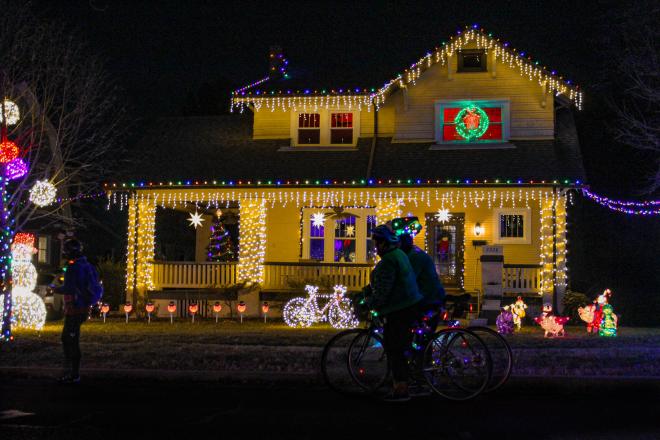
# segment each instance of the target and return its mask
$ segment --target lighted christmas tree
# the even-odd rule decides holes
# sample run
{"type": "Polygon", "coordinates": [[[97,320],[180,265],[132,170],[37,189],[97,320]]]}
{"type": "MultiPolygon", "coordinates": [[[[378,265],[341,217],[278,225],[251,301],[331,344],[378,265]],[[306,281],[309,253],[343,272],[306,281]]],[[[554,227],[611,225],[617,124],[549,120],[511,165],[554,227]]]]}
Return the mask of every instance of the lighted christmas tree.
{"type": "Polygon", "coordinates": [[[211,232],[210,243],[207,249],[207,261],[214,262],[221,262],[236,261],[236,254],[231,236],[228,230],[224,225],[221,210],[218,210],[211,226],[211,232]]]}

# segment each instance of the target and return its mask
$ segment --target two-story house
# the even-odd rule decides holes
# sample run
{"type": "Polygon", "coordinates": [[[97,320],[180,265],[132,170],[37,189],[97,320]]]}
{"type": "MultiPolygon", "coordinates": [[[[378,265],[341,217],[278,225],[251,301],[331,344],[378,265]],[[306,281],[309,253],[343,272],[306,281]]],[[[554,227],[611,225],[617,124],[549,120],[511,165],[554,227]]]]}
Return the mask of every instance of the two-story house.
{"type": "Polygon", "coordinates": [[[127,298],[144,295],[161,300],[191,298],[192,292],[244,282],[259,283],[259,290],[251,295],[247,314],[260,314],[258,302],[269,297],[267,292],[291,292],[308,280],[343,284],[354,291],[366,284],[375,259],[369,234],[375,226],[402,215],[417,215],[425,228],[415,242],[432,256],[441,279],[451,293],[472,292],[478,297],[489,289],[482,277],[483,262],[504,258],[497,288],[506,295],[526,295],[556,302],[566,288],[566,208],[569,190],[583,184],[584,174],[571,108],[581,108],[582,95],[577,86],[481,30],[469,27],[424,56],[378,88],[324,88],[288,73],[288,62],[276,48],[271,50],[269,75],[232,93],[232,116],[165,119],[147,128],[139,149],[149,156],[130,170],[132,181],[106,184],[111,203],[119,205],[128,213],[127,298]],[[155,237],[160,213],[170,210],[185,211],[197,225],[195,261],[155,261],[155,237]],[[232,217],[236,224],[237,261],[207,262],[206,250],[217,210],[232,217]]]}

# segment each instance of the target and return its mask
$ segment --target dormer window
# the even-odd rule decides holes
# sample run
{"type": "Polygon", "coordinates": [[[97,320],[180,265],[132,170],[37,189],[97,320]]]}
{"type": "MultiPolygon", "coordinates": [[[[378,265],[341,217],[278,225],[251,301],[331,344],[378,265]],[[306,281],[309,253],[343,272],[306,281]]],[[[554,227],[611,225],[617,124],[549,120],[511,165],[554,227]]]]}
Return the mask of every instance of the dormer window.
{"type": "Polygon", "coordinates": [[[487,55],[485,49],[465,49],[458,51],[457,66],[457,72],[487,72],[487,55]]]}
{"type": "Polygon", "coordinates": [[[301,113],[298,117],[298,144],[303,145],[316,145],[320,144],[320,114],[316,113],[301,113]]]}
{"type": "Polygon", "coordinates": [[[302,112],[298,113],[292,113],[291,122],[291,128],[292,148],[297,146],[304,147],[336,147],[341,148],[354,147],[360,132],[360,114],[356,111],[347,111],[347,109],[339,109],[334,111],[327,109],[319,109],[313,113],[302,112]]]}
{"type": "Polygon", "coordinates": [[[353,113],[331,113],[331,119],[330,142],[332,144],[353,144],[353,113]]]}

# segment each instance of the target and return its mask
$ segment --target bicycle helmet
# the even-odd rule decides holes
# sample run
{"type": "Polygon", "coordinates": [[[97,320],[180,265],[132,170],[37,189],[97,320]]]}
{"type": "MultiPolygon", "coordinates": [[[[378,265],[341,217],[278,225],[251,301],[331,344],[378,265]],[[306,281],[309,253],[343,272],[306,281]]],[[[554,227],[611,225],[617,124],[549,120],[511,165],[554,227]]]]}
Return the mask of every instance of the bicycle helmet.
{"type": "Polygon", "coordinates": [[[398,236],[393,232],[391,228],[384,224],[377,226],[374,230],[372,234],[372,239],[381,241],[386,241],[392,244],[398,244],[399,240],[398,236]]]}

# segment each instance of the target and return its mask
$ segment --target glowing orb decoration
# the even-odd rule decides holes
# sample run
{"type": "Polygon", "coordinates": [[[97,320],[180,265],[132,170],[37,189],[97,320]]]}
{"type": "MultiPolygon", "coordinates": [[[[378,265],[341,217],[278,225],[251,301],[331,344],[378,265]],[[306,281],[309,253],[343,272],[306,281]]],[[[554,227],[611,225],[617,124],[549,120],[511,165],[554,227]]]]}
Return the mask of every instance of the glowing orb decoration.
{"type": "Polygon", "coordinates": [[[155,309],[155,307],[153,303],[148,303],[145,305],[145,309],[147,313],[152,313],[155,309]]]}
{"type": "Polygon", "coordinates": [[[188,309],[190,314],[193,315],[197,313],[199,309],[199,307],[197,303],[193,303],[189,305],[188,309]]]}
{"type": "Polygon", "coordinates": [[[18,288],[31,292],[36,288],[37,282],[37,270],[33,264],[29,263],[30,264],[12,264],[12,282],[14,290],[18,288]]]}
{"type": "Polygon", "coordinates": [[[307,298],[298,297],[292,299],[286,303],[283,309],[283,318],[286,324],[291,327],[308,327],[317,322],[328,322],[335,328],[352,328],[358,325],[358,321],[355,317],[350,299],[345,297],[346,289],[343,285],[335,285],[332,294],[318,294],[318,286],[307,285],[305,289],[308,295],[307,298]],[[321,308],[319,305],[319,299],[327,301],[321,308]]]}
{"type": "Polygon", "coordinates": [[[311,217],[312,225],[317,228],[320,228],[324,226],[325,219],[325,215],[321,212],[315,212],[311,217]]]}
{"type": "Polygon", "coordinates": [[[450,214],[448,209],[439,209],[437,213],[436,212],[435,217],[439,222],[444,223],[449,221],[451,217],[451,214],[450,214]]]}
{"type": "Polygon", "coordinates": [[[454,120],[457,133],[467,141],[472,141],[479,138],[485,134],[489,125],[489,118],[484,110],[477,106],[467,106],[458,112],[454,120]]]}
{"type": "Polygon", "coordinates": [[[5,176],[10,180],[15,180],[20,178],[26,175],[28,171],[28,166],[26,162],[21,158],[16,158],[7,164],[5,168],[5,176]]]}
{"type": "Polygon", "coordinates": [[[100,308],[101,313],[106,314],[109,312],[110,308],[109,304],[105,303],[100,308]]]}
{"type": "Polygon", "coordinates": [[[9,163],[17,158],[19,154],[19,149],[16,143],[9,140],[5,140],[0,143],[0,163],[6,164],[9,163]]]}
{"type": "Polygon", "coordinates": [[[36,182],[30,191],[29,200],[33,203],[39,207],[45,207],[51,204],[55,201],[56,193],[57,192],[55,186],[47,180],[41,180],[36,182]]]}
{"type": "Polygon", "coordinates": [[[19,121],[20,117],[20,112],[17,104],[12,101],[4,99],[2,108],[0,112],[0,122],[6,121],[7,125],[14,125],[19,121]]]}
{"type": "Polygon", "coordinates": [[[213,306],[213,312],[216,313],[216,314],[221,312],[222,310],[222,306],[220,302],[215,302],[213,306]]]}
{"type": "Polygon", "coordinates": [[[269,303],[267,302],[263,302],[262,307],[262,313],[266,314],[267,313],[269,312],[269,303]]]}
{"type": "MultiPolygon", "coordinates": [[[[14,288],[12,292],[12,307],[11,322],[13,327],[36,330],[41,330],[45,324],[47,311],[44,303],[41,297],[34,293],[21,289],[14,288]]],[[[4,295],[0,295],[0,315],[4,314],[4,295]]]]}
{"type": "Polygon", "coordinates": [[[190,217],[188,220],[190,224],[190,226],[194,226],[195,230],[198,226],[202,226],[202,224],[204,220],[201,214],[196,211],[195,213],[190,213],[190,217]]]}
{"type": "Polygon", "coordinates": [[[129,302],[128,302],[124,304],[123,308],[125,313],[128,314],[133,310],[133,307],[131,303],[129,302]]]}
{"type": "Polygon", "coordinates": [[[174,301],[170,301],[167,307],[168,313],[172,314],[176,312],[177,308],[176,304],[174,301]]]}
{"type": "Polygon", "coordinates": [[[237,306],[237,311],[242,314],[246,311],[247,307],[244,301],[240,301],[237,306]]]}

